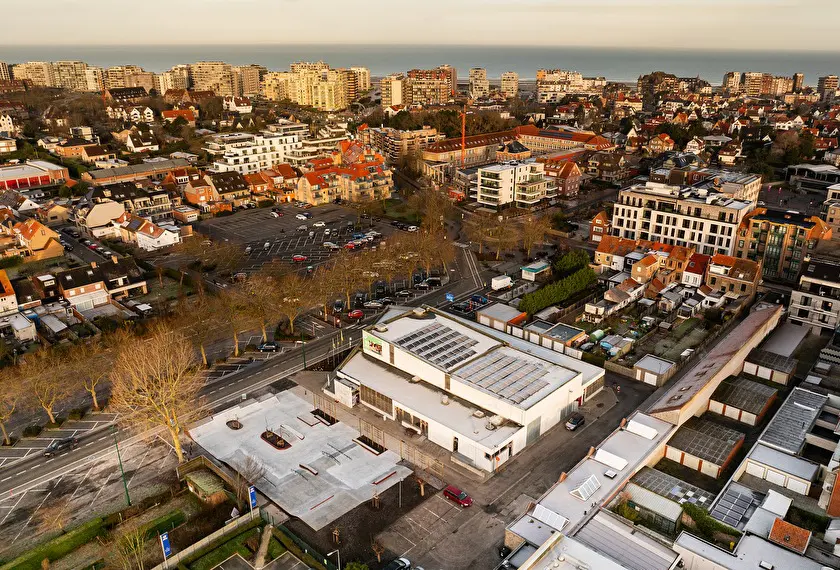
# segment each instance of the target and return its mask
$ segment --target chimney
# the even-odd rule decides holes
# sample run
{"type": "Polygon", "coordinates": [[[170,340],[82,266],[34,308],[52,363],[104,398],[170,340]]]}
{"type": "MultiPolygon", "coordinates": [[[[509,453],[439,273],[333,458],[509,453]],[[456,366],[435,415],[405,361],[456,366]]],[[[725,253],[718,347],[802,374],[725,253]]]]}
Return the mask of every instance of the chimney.
{"type": "Polygon", "coordinates": [[[626,418],[622,418],[620,425],[620,428],[624,428],[625,427],[627,423],[627,419],[626,418]]]}
{"type": "Polygon", "coordinates": [[[112,262],[115,264],[119,263],[118,262],[118,259],[116,255],[112,255],[111,258],[112,262]]]}
{"type": "Polygon", "coordinates": [[[567,477],[567,472],[563,471],[565,472],[562,472],[559,479],[558,478],[558,483],[562,483],[567,477]]]}
{"type": "Polygon", "coordinates": [[[91,268],[94,269],[97,267],[97,263],[95,261],[90,263],[91,268]]]}

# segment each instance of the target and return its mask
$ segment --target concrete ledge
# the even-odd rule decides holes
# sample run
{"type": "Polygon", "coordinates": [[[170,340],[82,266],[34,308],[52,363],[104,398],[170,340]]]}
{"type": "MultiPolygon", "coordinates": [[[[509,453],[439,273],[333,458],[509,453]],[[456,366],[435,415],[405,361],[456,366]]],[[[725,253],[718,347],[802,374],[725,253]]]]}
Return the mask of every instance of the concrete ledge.
{"type": "Polygon", "coordinates": [[[486,478],[488,474],[484,471],[473,466],[466,462],[459,459],[454,455],[450,455],[450,461],[476,475],[482,478],[482,479],[486,478]]]}

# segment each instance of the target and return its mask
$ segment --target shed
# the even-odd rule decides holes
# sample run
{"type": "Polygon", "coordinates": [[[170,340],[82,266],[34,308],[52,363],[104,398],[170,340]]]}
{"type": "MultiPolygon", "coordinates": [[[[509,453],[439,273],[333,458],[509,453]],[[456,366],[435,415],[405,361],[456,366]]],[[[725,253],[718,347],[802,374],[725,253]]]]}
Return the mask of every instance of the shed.
{"type": "Polygon", "coordinates": [[[745,360],[743,368],[743,372],[757,377],[775,382],[780,384],[787,385],[795,371],[797,363],[796,359],[781,355],[762,349],[756,348],[751,351],[745,360]]]}
{"type": "Polygon", "coordinates": [[[709,411],[723,415],[751,426],[757,425],[770,407],[777,396],[777,390],[763,384],[741,377],[730,377],[723,381],[710,398],[709,411]]]}
{"type": "Polygon", "coordinates": [[[519,326],[527,320],[527,313],[522,312],[508,305],[501,303],[496,303],[482,307],[475,312],[476,320],[479,323],[504,332],[508,332],[508,325],[519,326]]]}
{"type": "Polygon", "coordinates": [[[539,280],[544,279],[549,277],[551,273],[551,265],[545,261],[537,261],[525,266],[521,267],[521,275],[524,280],[533,282],[539,280]]]}
{"type": "Polygon", "coordinates": [[[802,458],[782,452],[759,443],[753,448],[740,468],[746,473],[803,495],[808,495],[811,489],[811,485],[819,472],[820,466],[802,458]]]}
{"type": "Polygon", "coordinates": [[[199,469],[186,474],[185,479],[189,490],[197,496],[203,501],[212,504],[219,504],[227,500],[227,496],[225,492],[223,480],[214,473],[207,469],[199,469]]]}
{"type": "Polygon", "coordinates": [[[638,513],[642,519],[652,524],[654,528],[672,536],[676,534],[682,514],[682,507],[678,503],[653,492],[630,481],[623,489],[627,496],[627,505],[638,513]]]}
{"type": "Polygon", "coordinates": [[[718,478],[743,444],[745,435],[740,432],[721,425],[704,418],[692,417],[680,428],[668,442],[665,449],[665,456],[670,459],[688,467],[699,471],[714,478],[718,478]]]}
{"type": "Polygon", "coordinates": [[[671,361],[648,354],[636,362],[633,367],[634,375],[635,379],[650,385],[661,386],[671,377],[676,369],[676,363],[671,361]]]}

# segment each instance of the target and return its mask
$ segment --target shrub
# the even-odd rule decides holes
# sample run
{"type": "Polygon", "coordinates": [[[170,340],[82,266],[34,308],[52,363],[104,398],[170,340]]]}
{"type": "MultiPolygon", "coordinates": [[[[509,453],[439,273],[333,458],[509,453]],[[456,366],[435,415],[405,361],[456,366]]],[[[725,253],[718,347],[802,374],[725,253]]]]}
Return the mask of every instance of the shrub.
{"type": "Polygon", "coordinates": [[[81,420],[85,413],[85,409],[81,408],[77,408],[72,410],[68,413],[68,420],[76,421],[81,420]]]}
{"type": "Polygon", "coordinates": [[[719,533],[736,537],[740,537],[741,533],[735,529],[718,521],[709,515],[707,511],[691,503],[683,503],[683,510],[694,522],[696,530],[705,538],[711,542],[716,542],[715,535],[719,533]]]}
{"type": "Polygon", "coordinates": [[[41,432],[43,428],[38,425],[31,425],[24,428],[22,433],[22,437],[26,438],[33,437],[37,437],[41,432]]]}
{"type": "Polygon", "coordinates": [[[104,533],[103,519],[98,517],[48,542],[26,552],[0,567],[0,570],[40,570],[42,561],[46,559],[53,561],[57,560],[104,533]]]}
{"type": "Polygon", "coordinates": [[[0,268],[9,268],[14,267],[20,265],[23,261],[23,257],[18,255],[19,256],[15,256],[7,257],[0,259],[0,268]]]}
{"type": "Polygon", "coordinates": [[[286,550],[273,535],[269,541],[268,550],[268,560],[274,560],[283,554],[286,550]]]}

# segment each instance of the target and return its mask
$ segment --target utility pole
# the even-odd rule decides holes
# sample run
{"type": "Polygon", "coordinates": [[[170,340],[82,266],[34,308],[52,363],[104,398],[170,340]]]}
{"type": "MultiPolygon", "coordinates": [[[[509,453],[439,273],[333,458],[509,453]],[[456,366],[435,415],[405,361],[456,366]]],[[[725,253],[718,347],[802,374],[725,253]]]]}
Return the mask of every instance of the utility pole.
{"type": "Polygon", "coordinates": [[[114,442],[118,458],[118,461],[122,479],[127,506],[131,507],[131,502],[129,494],[128,487],[125,476],[123,465],[121,460],[121,456],[118,443],[117,435],[117,431],[116,427],[112,427],[113,434],[114,438],[114,442]]]}

